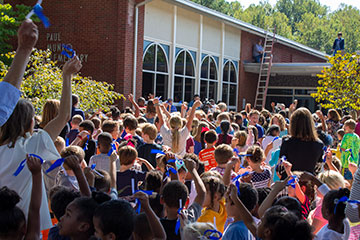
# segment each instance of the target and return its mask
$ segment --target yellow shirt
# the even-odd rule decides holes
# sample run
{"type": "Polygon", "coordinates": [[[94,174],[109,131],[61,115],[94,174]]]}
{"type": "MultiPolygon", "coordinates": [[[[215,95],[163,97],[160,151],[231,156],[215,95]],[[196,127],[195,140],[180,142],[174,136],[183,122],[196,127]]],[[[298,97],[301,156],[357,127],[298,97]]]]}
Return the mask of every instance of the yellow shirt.
{"type": "Polygon", "coordinates": [[[200,222],[207,222],[214,223],[214,216],[216,219],[216,229],[221,232],[223,233],[224,231],[224,226],[227,218],[227,214],[224,201],[221,200],[219,203],[220,203],[219,208],[219,212],[217,212],[213,210],[205,208],[202,210],[202,214],[201,215],[198,219],[197,221],[200,222]]]}

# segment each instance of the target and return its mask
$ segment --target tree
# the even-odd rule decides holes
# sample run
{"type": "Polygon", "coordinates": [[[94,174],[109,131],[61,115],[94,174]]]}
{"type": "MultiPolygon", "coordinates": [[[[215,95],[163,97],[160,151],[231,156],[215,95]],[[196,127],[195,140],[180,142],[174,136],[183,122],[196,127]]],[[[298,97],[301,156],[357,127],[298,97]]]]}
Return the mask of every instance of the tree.
{"type": "Polygon", "coordinates": [[[332,66],[324,69],[318,76],[320,79],[318,82],[317,92],[312,94],[316,101],[321,103],[321,106],[325,108],[346,108],[356,110],[360,110],[360,55],[347,53],[343,56],[337,53],[334,57],[329,57],[329,62],[332,66]]]}
{"type": "Polygon", "coordinates": [[[0,4],[0,53],[6,53],[10,51],[11,51],[12,47],[9,42],[12,38],[16,36],[17,30],[19,27],[21,23],[25,18],[26,14],[31,11],[31,7],[30,7],[23,5],[16,5],[16,10],[9,4],[0,4]]]}
{"type": "MultiPolygon", "coordinates": [[[[28,67],[24,75],[24,79],[21,86],[22,96],[24,98],[30,100],[35,108],[37,114],[41,113],[43,107],[47,99],[60,99],[62,86],[62,72],[55,62],[50,59],[51,51],[34,50],[29,62],[28,67]]],[[[88,112],[95,111],[100,108],[107,111],[109,110],[109,105],[113,104],[115,100],[122,98],[126,100],[126,99],[123,95],[113,91],[114,86],[105,82],[93,80],[89,77],[82,77],[79,73],[73,77],[72,86],[73,93],[78,95],[80,99],[80,106],[83,110],[88,112]]],[[[9,67],[4,62],[0,61],[0,81],[2,81],[7,72],[9,67]]],[[[3,55],[11,61],[15,55],[15,52],[11,52],[3,55]]]]}

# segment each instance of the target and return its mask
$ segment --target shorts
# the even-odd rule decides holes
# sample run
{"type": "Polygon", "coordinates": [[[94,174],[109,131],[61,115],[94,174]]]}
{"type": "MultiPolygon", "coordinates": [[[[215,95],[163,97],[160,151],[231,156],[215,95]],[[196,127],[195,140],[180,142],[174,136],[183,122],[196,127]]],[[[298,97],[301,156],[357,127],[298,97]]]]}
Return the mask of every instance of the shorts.
{"type": "Polygon", "coordinates": [[[343,175],[345,180],[353,180],[353,176],[349,169],[347,168],[343,168],[342,171],[342,175],[343,175]]]}

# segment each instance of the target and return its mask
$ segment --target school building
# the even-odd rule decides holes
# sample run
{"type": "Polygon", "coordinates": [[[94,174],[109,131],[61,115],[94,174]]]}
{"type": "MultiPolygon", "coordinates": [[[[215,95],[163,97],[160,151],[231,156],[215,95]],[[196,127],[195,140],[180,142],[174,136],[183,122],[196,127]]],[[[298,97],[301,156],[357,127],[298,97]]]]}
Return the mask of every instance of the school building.
{"type": "MultiPolygon", "coordinates": [[[[61,53],[63,44],[70,44],[84,63],[81,73],[85,76],[90,76],[97,80],[106,81],[115,85],[115,90],[126,95],[132,92],[136,97],[145,96],[152,92],[164,99],[173,98],[175,102],[191,100],[194,94],[200,94],[202,99],[208,98],[227,103],[230,109],[242,109],[247,102],[254,104],[258,83],[260,64],[252,62],[252,46],[267,34],[265,30],[186,0],[106,0],[102,1],[88,0],[73,0],[51,1],[44,0],[42,4],[45,15],[49,17],[52,25],[47,30],[39,23],[40,36],[37,47],[43,49],[50,49],[53,53],[53,58],[61,63],[67,60],[61,53]]],[[[309,94],[317,89],[317,76],[326,65],[326,54],[283,37],[276,35],[273,50],[273,61],[265,106],[269,107],[271,101],[289,104],[297,98],[300,106],[306,106],[313,110],[318,106],[309,94]]],[[[4,3],[33,5],[37,1],[13,0],[4,3]]]]}

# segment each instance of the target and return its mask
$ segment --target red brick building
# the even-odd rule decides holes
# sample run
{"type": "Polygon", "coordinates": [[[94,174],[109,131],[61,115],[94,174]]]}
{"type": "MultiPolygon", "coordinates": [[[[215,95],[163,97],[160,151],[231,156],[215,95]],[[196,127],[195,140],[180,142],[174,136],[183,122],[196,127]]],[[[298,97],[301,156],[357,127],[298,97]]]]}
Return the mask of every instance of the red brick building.
{"type": "MultiPolygon", "coordinates": [[[[45,15],[49,17],[52,25],[47,29],[40,26],[40,36],[37,47],[43,49],[49,48],[53,53],[53,58],[61,62],[67,60],[60,53],[62,44],[71,44],[83,62],[82,75],[115,84],[115,90],[124,94],[134,93],[138,97],[153,92],[164,99],[172,98],[176,101],[190,101],[195,92],[203,98],[211,98],[224,101],[233,109],[241,109],[246,102],[254,102],[256,92],[259,68],[259,64],[252,63],[252,46],[267,33],[264,30],[186,0],[126,0],[99,1],[89,0],[71,0],[54,1],[44,0],[42,4],[45,15]]],[[[296,97],[300,104],[313,108],[317,106],[308,93],[316,87],[317,81],[316,75],[326,64],[325,54],[277,35],[273,53],[274,58],[268,94],[268,102],[273,101],[290,102],[296,97]]],[[[37,1],[10,0],[5,3],[33,5],[37,1]]]]}

